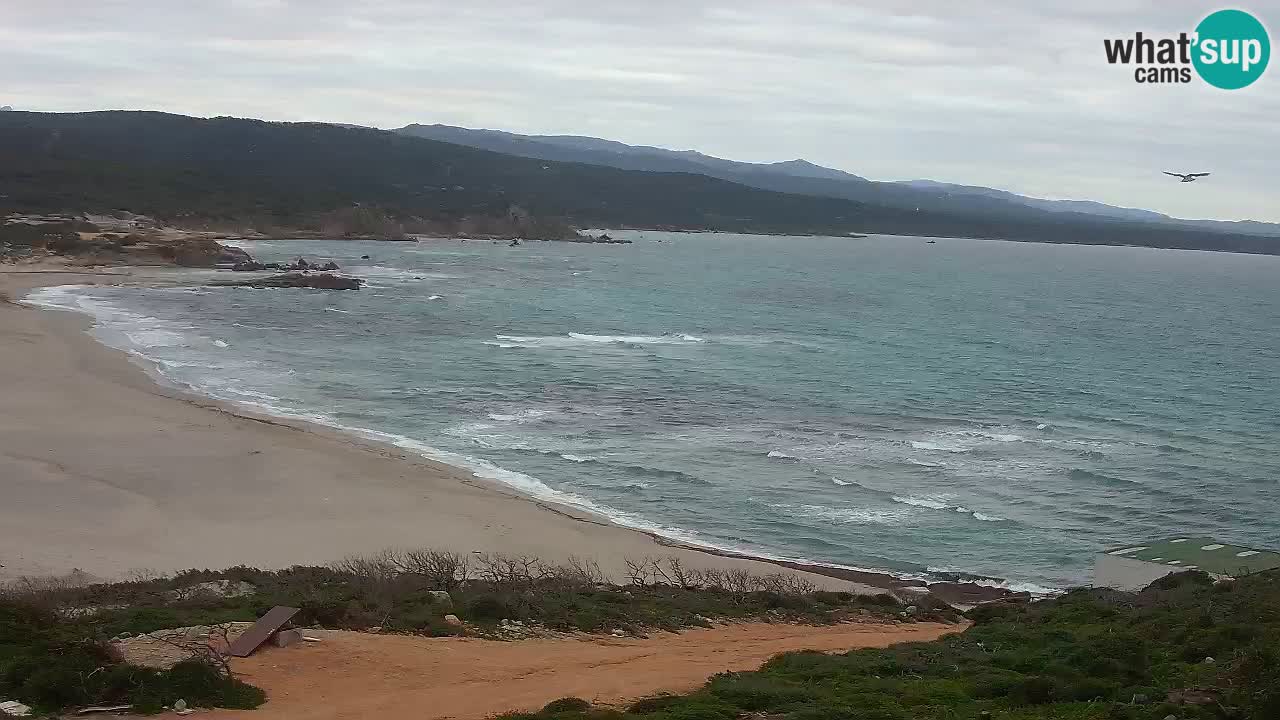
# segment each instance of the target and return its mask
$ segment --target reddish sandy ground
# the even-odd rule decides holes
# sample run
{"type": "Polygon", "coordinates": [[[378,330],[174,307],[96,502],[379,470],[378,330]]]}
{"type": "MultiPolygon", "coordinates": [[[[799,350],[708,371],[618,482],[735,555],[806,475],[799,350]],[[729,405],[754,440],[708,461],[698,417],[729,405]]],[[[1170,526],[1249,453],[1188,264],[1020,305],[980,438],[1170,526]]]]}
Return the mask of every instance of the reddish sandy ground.
{"type": "Polygon", "coordinates": [[[431,638],[324,631],[321,642],[281,649],[265,647],[252,657],[237,662],[236,669],[243,679],[266,690],[270,701],[260,709],[249,712],[216,711],[217,720],[324,720],[377,718],[381,720],[479,719],[500,712],[538,708],[553,699],[574,695],[608,705],[661,692],[680,692],[694,689],[718,672],[755,669],[777,653],[801,649],[836,651],[931,639],[962,630],[963,626],[923,623],[906,625],[852,624],[824,627],[777,624],[746,624],[638,639],[593,636],[505,642],[458,638],[431,638]]]}

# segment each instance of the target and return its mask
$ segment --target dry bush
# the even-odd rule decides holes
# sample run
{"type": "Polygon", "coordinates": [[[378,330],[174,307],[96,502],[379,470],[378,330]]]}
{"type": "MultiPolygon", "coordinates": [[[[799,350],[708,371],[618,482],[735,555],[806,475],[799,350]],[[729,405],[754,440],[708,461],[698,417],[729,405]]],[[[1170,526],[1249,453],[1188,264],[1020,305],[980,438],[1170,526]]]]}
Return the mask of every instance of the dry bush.
{"type": "Polygon", "coordinates": [[[422,549],[405,551],[397,559],[401,572],[422,576],[433,589],[449,591],[455,589],[471,578],[471,565],[469,557],[455,552],[422,549]]]}
{"type": "Polygon", "coordinates": [[[818,589],[815,584],[806,579],[794,574],[780,572],[757,578],[758,585],[756,589],[784,594],[806,595],[814,592],[818,589]]]}
{"type": "Polygon", "coordinates": [[[539,558],[523,555],[515,556],[498,553],[488,553],[475,556],[476,574],[478,578],[498,585],[527,586],[538,580],[549,576],[549,568],[539,558]]]}
{"type": "Polygon", "coordinates": [[[806,595],[816,591],[817,587],[813,582],[793,573],[779,572],[761,576],[740,568],[722,569],[710,568],[701,570],[687,567],[678,557],[652,558],[639,559],[625,558],[625,578],[631,584],[637,586],[665,585],[685,589],[716,589],[740,595],[758,591],[767,591],[781,594],[806,595]]]}
{"type": "Polygon", "coordinates": [[[596,561],[570,556],[563,565],[551,566],[546,568],[546,577],[570,588],[591,587],[608,583],[608,578],[596,561]]]}
{"type": "Polygon", "coordinates": [[[385,580],[398,576],[403,571],[398,552],[390,550],[385,550],[371,555],[355,555],[349,556],[331,565],[331,569],[340,572],[347,573],[362,579],[376,581],[385,580]]]}
{"type": "Polygon", "coordinates": [[[53,609],[62,604],[64,599],[75,590],[91,584],[93,580],[89,575],[77,569],[64,575],[52,576],[25,576],[4,584],[0,584],[0,598],[29,605],[53,609]]]}

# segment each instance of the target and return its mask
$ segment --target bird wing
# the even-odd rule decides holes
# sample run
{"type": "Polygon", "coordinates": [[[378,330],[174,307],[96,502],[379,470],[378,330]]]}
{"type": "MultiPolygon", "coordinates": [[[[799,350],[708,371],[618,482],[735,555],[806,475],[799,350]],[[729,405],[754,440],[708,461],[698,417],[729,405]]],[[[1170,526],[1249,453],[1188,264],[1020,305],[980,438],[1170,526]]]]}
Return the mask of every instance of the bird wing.
{"type": "Polygon", "coordinates": [[[1177,173],[1165,171],[1163,171],[1163,173],[1171,176],[1180,177],[1184,177],[1184,175],[1177,173]]]}
{"type": "Polygon", "coordinates": [[[1203,172],[1205,173],[1193,173],[1189,174],[1189,176],[1194,177],[1203,177],[1208,176],[1211,174],[1207,172],[1203,172]]]}

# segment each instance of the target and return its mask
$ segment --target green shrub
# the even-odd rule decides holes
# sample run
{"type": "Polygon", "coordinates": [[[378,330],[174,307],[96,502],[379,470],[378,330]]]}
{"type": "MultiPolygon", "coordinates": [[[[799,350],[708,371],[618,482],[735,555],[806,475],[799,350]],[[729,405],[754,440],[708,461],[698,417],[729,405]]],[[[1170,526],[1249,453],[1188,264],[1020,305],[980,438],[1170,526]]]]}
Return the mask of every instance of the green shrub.
{"type": "Polygon", "coordinates": [[[813,695],[811,691],[759,673],[726,673],[715,677],[708,683],[707,688],[716,697],[736,707],[749,711],[783,712],[813,700],[813,695]]]}
{"type": "Polygon", "coordinates": [[[131,704],[138,712],[153,712],[181,697],[195,706],[252,709],[266,700],[261,691],[223,674],[214,666],[194,661],[184,662],[164,671],[118,664],[110,659],[101,645],[91,640],[108,621],[94,616],[75,619],[59,617],[49,610],[0,598],[0,697],[17,699],[43,712],[55,712],[71,706],[99,704],[131,704]]]}
{"type": "Polygon", "coordinates": [[[591,703],[581,698],[575,697],[565,697],[547,703],[542,710],[543,713],[580,712],[584,712],[591,709],[591,703]]]}
{"type": "Polygon", "coordinates": [[[466,610],[468,617],[475,620],[496,620],[510,618],[516,615],[513,606],[505,598],[492,594],[484,594],[471,599],[466,610]]]}
{"type": "Polygon", "coordinates": [[[631,704],[628,709],[628,713],[641,715],[646,714],[650,714],[663,711],[671,707],[687,702],[684,697],[672,695],[659,695],[640,699],[631,704]]]}
{"type": "Polygon", "coordinates": [[[1048,703],[1054,699],[1055,691],[1055,684],[1053,679],[1041,676],[1033,676],[1022,679],[1011,688],[1010,697],[1019,704],[1026,705],[1040,705],[1048,703]]]}

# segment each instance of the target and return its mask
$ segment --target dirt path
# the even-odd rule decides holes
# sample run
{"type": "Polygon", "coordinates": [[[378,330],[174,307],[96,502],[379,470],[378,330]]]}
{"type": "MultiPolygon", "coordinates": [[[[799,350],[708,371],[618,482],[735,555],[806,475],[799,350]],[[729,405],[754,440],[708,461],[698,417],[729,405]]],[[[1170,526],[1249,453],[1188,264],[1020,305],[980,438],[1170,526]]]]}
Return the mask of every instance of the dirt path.
{"type": "Polygon", "coordinates": [[[373,635],[334,631],[319,633],[324,641],[286,649],[266,648],[235,666],[244,679],[266,690],[270,701],[256,712],[213,712],[218,720],[304,720],[374,718],[381,720],[479,719],[505,711],[539,708],[550,700],[571,695],[609,704],[658,693],[687,691],[698,687],[710,676],[723,671],[755,669],[777,653],[800,649],[835,651],[927,640],[964,629],[960,626],[922,623],[911,625],[852,624],[828,627],[751,624],[655,635],[647,639],[589,637],[503,642],[453,638],[441,639],[373,635]]]}

